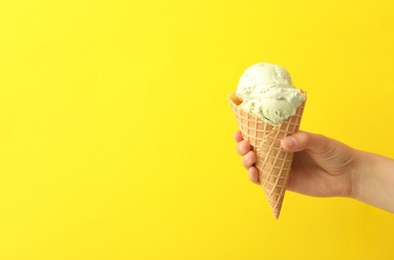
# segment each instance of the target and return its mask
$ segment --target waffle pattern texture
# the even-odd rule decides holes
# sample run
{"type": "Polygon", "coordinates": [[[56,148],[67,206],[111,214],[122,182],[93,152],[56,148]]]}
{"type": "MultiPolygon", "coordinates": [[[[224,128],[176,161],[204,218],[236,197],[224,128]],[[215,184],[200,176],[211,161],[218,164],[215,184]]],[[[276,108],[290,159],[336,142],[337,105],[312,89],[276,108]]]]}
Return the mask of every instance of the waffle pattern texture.
{"type": "Polygon", "coordinates": [[[242,134],[244,139],[250,143],[257,159],[255,165],[259,173],[259,179],[275,218],[279,218],[292,164],[293,154],[282,149],[280,143],[281,139],[298,131],[304,108],[305,102],[298,108],[296,114],[278,125],[272,126],[264,122],[256,116],[239,108],[240,101],[236,98],[235,93],[231,93],[228,97],[229,102],[235,115],[238,126],[242,134]]]}

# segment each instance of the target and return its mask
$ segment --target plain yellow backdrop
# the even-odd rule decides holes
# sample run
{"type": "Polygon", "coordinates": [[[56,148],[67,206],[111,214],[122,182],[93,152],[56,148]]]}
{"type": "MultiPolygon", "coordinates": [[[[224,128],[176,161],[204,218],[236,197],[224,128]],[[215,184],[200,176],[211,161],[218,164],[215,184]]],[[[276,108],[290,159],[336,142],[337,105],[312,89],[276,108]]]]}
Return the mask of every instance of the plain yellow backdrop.
{"type": "Polygon", "coordinates": [[[329,1],[253,0],[231,1],[189,0],[118,0],[106,1],[90,0],[26,1],[0,0],[0,259],[322,259],[392,259],[394,238],[394,215],[350,199],[338,198],[319,199],[288,192],[279,221],[274,219],[260,187],[249,182],[233,140],[236,124],[226,98],[236,87],[239,77],[250,64],[263,61],[280,64],[289,70],[296,86],[309,92],[301,129],[324,134],[357,148],[394,157],[393,123],[394,67],[394,4],[391,0],[361,1],[333,0],[329,1]]]}

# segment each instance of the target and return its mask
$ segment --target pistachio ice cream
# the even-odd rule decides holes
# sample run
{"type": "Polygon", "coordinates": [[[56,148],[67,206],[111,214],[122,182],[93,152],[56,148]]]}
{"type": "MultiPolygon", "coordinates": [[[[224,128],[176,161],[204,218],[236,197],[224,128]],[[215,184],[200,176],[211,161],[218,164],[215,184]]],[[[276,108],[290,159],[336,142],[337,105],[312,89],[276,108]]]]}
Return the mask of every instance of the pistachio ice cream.
{"type": "Polygon", "coordinates": [[[259,63],[248,67],[241,77],[239,81],[236,93],[237,98],[241,101],[240,108],[257,116],[266,123],[274,126],[296,114],[297,109],[305,100],[305,93],[294,87],[290,74],[282,67],[274,64],[266,63],[259,63]]]}

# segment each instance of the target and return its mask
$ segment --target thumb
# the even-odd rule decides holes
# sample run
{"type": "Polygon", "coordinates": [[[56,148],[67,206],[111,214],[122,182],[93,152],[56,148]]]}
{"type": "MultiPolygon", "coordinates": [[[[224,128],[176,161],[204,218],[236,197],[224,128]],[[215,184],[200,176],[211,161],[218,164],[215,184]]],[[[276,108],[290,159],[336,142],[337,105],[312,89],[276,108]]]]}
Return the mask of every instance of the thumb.
{"type": "Polygon", "coordinates": [[[324,153],[330,149],[330,143],[328,138],[322,135],[314,134],[306,132],[301,131],[296,133],[281,140],[281,147],[285,150],[291,152],[296,152],[305,150],[309,150],[315,153],[324,153]]]}

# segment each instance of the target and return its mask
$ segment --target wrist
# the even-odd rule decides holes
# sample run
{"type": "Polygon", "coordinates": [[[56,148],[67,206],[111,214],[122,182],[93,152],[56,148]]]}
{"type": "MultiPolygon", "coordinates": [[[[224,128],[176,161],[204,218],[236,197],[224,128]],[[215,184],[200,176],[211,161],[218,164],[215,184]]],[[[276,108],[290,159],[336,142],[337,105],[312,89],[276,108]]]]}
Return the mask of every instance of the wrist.
{"type": "Polygon", "coordinates": [[[367,171],[366,167],[368,167],[369,163],[367,162],[369,158],[366,155],[366,153],[361,151],[355,150],[355,157],[354,155],[352,166],[349,172],[350,172],[350,177],[351,189],[350,198],[354,199],[359,200],[362,181],[363,177],[361,176],[365,175],[365,171],[367,171]]]}

